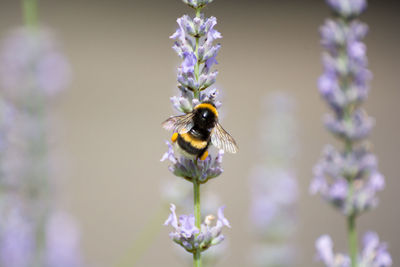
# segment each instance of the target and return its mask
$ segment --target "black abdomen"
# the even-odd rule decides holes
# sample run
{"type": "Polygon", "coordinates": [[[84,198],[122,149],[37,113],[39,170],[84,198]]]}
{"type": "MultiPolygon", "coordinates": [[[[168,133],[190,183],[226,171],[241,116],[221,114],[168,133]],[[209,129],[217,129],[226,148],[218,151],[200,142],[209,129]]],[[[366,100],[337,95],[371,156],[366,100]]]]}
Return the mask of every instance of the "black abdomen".
{"type": "Polygon", "coordinates": [[[208,132],[196,130],[195,127],[188,132],[189,133],[180,134],[178,135],[177,142],[180,148],[189,154],[192,155],[200,157],[207,149],[210,142],[210,135],[208,132]]]}

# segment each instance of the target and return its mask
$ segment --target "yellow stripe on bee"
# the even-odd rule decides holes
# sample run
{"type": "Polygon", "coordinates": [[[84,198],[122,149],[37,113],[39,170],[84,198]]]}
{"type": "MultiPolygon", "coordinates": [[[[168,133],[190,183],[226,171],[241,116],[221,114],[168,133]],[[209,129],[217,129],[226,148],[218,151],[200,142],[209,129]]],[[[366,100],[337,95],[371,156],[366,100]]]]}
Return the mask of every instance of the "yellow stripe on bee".
{"type": "Polygon", "coordinates": [[[207,150],[201,155],[200,160],[204,161],[208,156],[208,151],[207,150]]]}
{"type": "Polygon", "coordinates": [[[178,137],[178,133],[174,133],[171,138],[171,141],[174,142],[176,141],[178,137]]]}
{"type": "Polygon", "coordinates": [[[206,108],[212,111],[217,118],[218,116],[218,112],[217,110],[212,104],[208,103],[202,103],[198,105],[194,108],[196,109],[201,108],[206,108]]]}
{"type": "Polygon", "coordinates": [[[189,143],[190,143],[190,145],[198,149],[202,149],[206,147],[207,145],[207,141],[205,141],[193,138],[189,133],[183,133],[185,134],[180,134],[180,135],[183,139],[185,141],[189,143]]]}

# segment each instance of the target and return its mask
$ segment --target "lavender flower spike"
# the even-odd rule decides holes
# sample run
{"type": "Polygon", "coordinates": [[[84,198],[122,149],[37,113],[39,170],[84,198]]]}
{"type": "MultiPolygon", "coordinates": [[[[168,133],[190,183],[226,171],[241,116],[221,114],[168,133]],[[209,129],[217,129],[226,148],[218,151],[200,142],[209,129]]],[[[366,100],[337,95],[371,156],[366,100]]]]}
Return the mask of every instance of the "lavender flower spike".
{"type": "Polygon", "coordinates": [[[262,164],[254,166],[249,178],[251,200],[250,205],[250,222],[254,240],[256,244],[251,248],[251,265],[269,267],[274,266],[287,267],[295,265],[296,259],[296,248],[291,241],[297,229],[296,203],[298,202],[298,184],[294,170],[292,166],[292,161],[297,149],[296,126],[294,115],[295,104],[293,99],[285,93],[277,91],[268,95],[262,103],[263,109],[261,114],[263,118],[259,132],[261,136],[259,146],[262,157],[262,164]]]}
{"type": "Polygon", "coordinates": [[[218,244],[225,238],[221,233],[222,228],[225,226],[230,228],[229,221],[225,218],[223,213],[224,207],[221,207],[218,211],[218,218],[215,224],[213,226],[214,216],[212,215],[206,216],[204,221],[199,228],[195,225],[195,218],[193,214],[189,215],[180,215],[178,220],[175,210],[176,208],[174,204],[171,204],[171,213],[163,225],[170,225],[174,228],[174,232],[170,232],[170,236],[174,242],[180,245],[191,253],[198,249],[202,252],[206,250],[210,247],[218,244]]]}
{"type": "Polygon", "coordinates": [[[50,130],[53,113],[49,104],[53,98],[68,85],[70,77],[70,67],[53,36],[48,30],[42,28],[37,25],[36,0],[23,1],[24,13],[27,22],[25,26],[10,32],[5,41],[0,52],[0,85],[1,89],[0,112],[0,266],[26,267],[35,266],[60,267],[78,267],[82,266],[81,256],[79,252],[79,236],[74,224],[65,215],[61,216],[55,207],[53,172],[51,148],[54,140],[50,130]]]}
{"type": "Polygon", "coordinates": [[[216,121],[218,117],[217,109],[222,105],[217,99],[217,90],[211,86],[216,82],[217,71],[212,69],[217,63],[216,58],[221,45],[214,42],[223,37],[215,28],[217,21],[215,17],[206,18],[201,12],[206,5],[212,2],[212,0],[183,0],[184,3],[195,10],[196,14],[195,18],[185,15],[177,19],[178,29],[169,37],[175,41],[173,47],[182,61],[178,69],[177,81],[180,95],[169,98],[175,110],[184,115],[167,119],[167,125],[170,121],[174,126],[163,127],[175,131],[172,139],[173,145],[167,141],[168,150],[163,156],[161,161],[169,159],[170,163],[169,169],[174,175],[185,179],[193,184],[194,198],[194,215],[183,215],[177,218],[175,212],[175,206],[171,206],[171,214],[166,223],[172,225],[176,231],[170,234],[174,241],[193,254],[193,263],[195,267],[201,267],[201,253],[211,246],[221,242],[224,238],[221,232],[222,226],[230,226],[221,209],[219,213],[219,217],[215,226],[211,226],[214,216],[208,216],[202,221],[200,210],[200,185],[220,175],[223,171],[221,166],[223,151],[217,153],[209,152],[208,148],[212,127],[202,125],[199,133],[208,133],[207,138],[196,138],[203,141],[195,146],[191,142],[187,143],[192,149],[182,147],[182,135],[185,131],[175,129],[177,125],[175,121],[183,118],[190,119],[185,122],[185,129],[189,129],[186,138],[192,138],[192,130],[195,131],[194,118],[190,117],[196,106],[203,104],[212,106],[212,113],[216,121]]]}
{"type": "MultiPolygon", "coordinates": [[[[342,141],[344,147],[341,151],[331,146],[326,146],[322,157],[314,168],[314,178],[310,186],[310,193],[315,194],[320,194],[322,198],[346,216],[348,227],[349,256],[352,267],[369,266],[391,266],[391,259],[384,245],[379,245],[379,240],[375,234],[367,234],[362,257],[359,256],[356,224],[356,220],[358,216],[378,205],[377,193],[385,188],[385,179],[378,169],[377,158],[371,153],[363,140],[368,136],[374,124],[374,120],[366,114],[361,105],[368,96],[371,75],[367,65],[366,46],[362,41],[368,31],[368,27],[356,18],[366,9],[367,0],[325,0],[334,13],[334,18],[327,20],[320,30],[322,39],[321,43],[325,49],[323,56],[324,73],[318,81],[319,91],[333,112],[326,115],[324,119],[326,128],[342,141]]],[[[351,266],[345,261],[339,264],[329,255],[332,245],[330,239],[323,237],[316,243],[322,259],[326,266],[351,266]]]]}

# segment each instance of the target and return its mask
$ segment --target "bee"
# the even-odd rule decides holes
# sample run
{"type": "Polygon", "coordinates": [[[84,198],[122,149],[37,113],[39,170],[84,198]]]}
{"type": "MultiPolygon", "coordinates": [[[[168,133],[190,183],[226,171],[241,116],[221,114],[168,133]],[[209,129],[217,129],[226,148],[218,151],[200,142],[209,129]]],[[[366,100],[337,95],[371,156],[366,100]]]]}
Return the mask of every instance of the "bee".
{"type": "Polygon", "coordinates": [[[207,158],[209,145],[212,144],[219,149],[232,153],[236,153],[238,151],[238,147],[232,136],[222,128],[218,121],[218,112],[213,102],[211,101],[205,101],[195,106],[192,112],[184,115],[171,117],[162,123],[163,128],[174,132],[171,138],[172,141],[183,155],[189,158],[204,160],[207,158]]]}

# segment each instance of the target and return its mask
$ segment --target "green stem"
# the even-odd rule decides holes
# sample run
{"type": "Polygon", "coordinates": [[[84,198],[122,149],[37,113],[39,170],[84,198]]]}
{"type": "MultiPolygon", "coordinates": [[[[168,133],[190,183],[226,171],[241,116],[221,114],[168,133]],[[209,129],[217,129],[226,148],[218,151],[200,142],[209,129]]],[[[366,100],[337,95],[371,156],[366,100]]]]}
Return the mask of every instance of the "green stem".
{"type": "MultiPolygon", "coordinates": [[[[198,183],[197,179],[193,179],[194,201],[194,206],[195,224],[198,229],[200,229],[201,223],[200,199],[200,183],[198,183]]],[[[198,53],[200,37],[196,36],[196,41],[195,54],[197,61],[194,67],[194,74],[197,81],[198,81],[199,77],[200,61],[197,59],[199,58],[198,53]]],[[[201,252],[199,248],[197,248],[193,253],[193,266],[196,267],[201,267],[202,265],[201,256],[201,252]]],[[[199,99],[200,99],[200,92],[198,87],[194,91],[194,98],[199,99]]],[[[196,17],[200,17],[201,15],[201,9],[203,8],[199,8],[197,9],[196,10],[196,17]]],[[[196,163],[197,165],[197,160],[196,163]]]]}
{"type": "Polygon", "coordinates": [[[38,15],[37,0],[23,0],[22,6],[23,8],[23,13],[25,25],[31,28],[36,28],[38,24],[38,15]]]}
{"type": "MultiPolygon", "coordinates": [[[[199,80],[199,75],[200,61],[197,59],[199,58],[198,55],[199,43],[200,37],[197,36],[195,37],[196,41],[195,54],[197,61],[194,67],[194,74],[197,81],[199,80]]],[[[194,98],[200,99],[200,93],[199,88],[195,88],[197,89],[194,89],[194,98]]],[[[197,8],[199,9],[196,9],[196,17],[200,17],[201,15],[201,8],[197,8]]]]}
{"type": "MultiPolygon", "coordinates": [[[[201,221],[200,202],[200,185],[196,179],[193,179],[194,199],[194,210],[195,220],[195,224],[198,229],[200,229],[201,221]]],[[[201,252],[199,248],[198,248],[194,251],[193,256],[193,266],[196,267],[200,267],[202,266],[201,259],[201,252]]]]}
{"type": "MultiPolygon", "coordinates": [[[[351,262],[351,266],[353,267],[357,267],[358,265],[357,261],[358,249],[358,242],[356,226],[356,219],[357,215],[354,210],[352,210],[350,215],[348,215],[347,219],[348,235],[349,251],[351,262]]],[[[353,203],[354,191],[354,177],[348,177],[349,186],[348,203],[353,203]]],[[[349,140],[347,140],[345,146],[346,153],[351,153],[352,149],[352,142],[349,140]]]]}
{"type": "Polygon", "coordinates": [[[356,216],[354,215],[350,215],[348,218],[348,235],[349,249],[351,261],[351,266],[353,267],[357,267],[358,265],[357,261],[358,247],[357,235],[356,226],[356,216]]]}
{"type": "MultiPolygon", "coordinates": [[[[358,247],[358,243],[356,225],[356,218],[357,216],[354,210],[352,210],[350,215],[348,215],[347,220],[348,232],[349,252],[351,260],[351,266],[353,267],[357,267],[358,265],[357,261],[358,247]]],[[[348,177],[349,186],[348,203],[353,203],[354,191],[354,177],[348,177]]],[[[350,140],[346,140],[345,145],[345,151],[347,154],[351,153],[351,152],[353,148],[353,144],[350,140]]]]}

